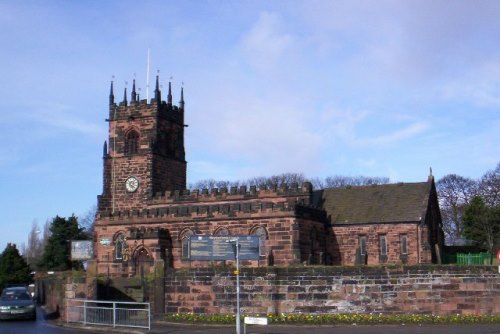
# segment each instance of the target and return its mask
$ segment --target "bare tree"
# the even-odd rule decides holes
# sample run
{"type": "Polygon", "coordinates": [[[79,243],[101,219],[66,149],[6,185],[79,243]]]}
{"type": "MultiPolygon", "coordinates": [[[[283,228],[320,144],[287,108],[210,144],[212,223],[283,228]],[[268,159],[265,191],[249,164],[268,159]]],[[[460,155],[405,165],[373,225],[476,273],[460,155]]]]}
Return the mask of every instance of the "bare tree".
{"type": "Polygon", "coordinates": [[[205,180],[200,180],[188,186],[188,189],[192,190],[201,189],[207,189],[209,190],[217,188],[229,188],[232,186],[238,186],[240,182],[240,181],[217,180],[214,179],[203,179],[205,180]]]}
{"type": "Polygon", "coordinates": [[[305,176],[301,173],[283,173],[267,177],[259,177],[251,178],[243,183],[249,186],[256,186],[257,188],[261,188],[277,186],[280,187],[284,185],[290,185],[294,183],[298,183],[299,185],[305,182],[306,180],[305,176]]]}
{"type": "Polygon", "coordinates": [[[326,188],[326,184],[324,180],[320,178],[316,177],[312,178],[311,177],[308,181],[312,184],[314,190],[315,189],[321,189],[326,188]]]}
{"type": "Polygon", "coordinates": [[[465,207],[469,204],[471,200],[477,193],[478,186],[477,181],[454,174],[449,174],[440,179],[437,183],[437,188],[443,224],[443,230],[446,236],[448,242],[452,243],[463,237],[463,218],[465,207]]]}
{"type": "Polygon", "coordinates": [[[37,265],[41,257],[43,251],[42,242],[40,237],[41,231],[38,224],[36,220],[32,221],[32,226],[28,238],[28,243],[23,252],[24,255],[28,264],[32,268],[37,269],[37,265]]]}
{"type": "Polygon", "coordinates": [[[479,194],[483,199],[486,205],[490,207],[499,206],[500,204],[500,163],[498,163],[495,169],[489,171],[485,173],[479,182],[479,194]]]}
{"type": "Polygon", "coordinates": [[[283,173],[278,175],[254,177],[241,181],[231,181],[223,180],[219,181],[212,179],[201,180],[189,185],[189,190],[202,189],[225,188],[244,186],[255,186],[259,189],[274,187],[275,186],[280,187],[284,185],[290,185],[294,183],[301,185],[308,180],[312,184],[314,189],[318,189],[351,186],[359,186],[379,184],[386,184],[390,182],[390,179],[386,177],[374,177],[356,176],[352,177],[348,176],[332,176],[322,179],[317,177],[309,179],[305,177],[303,173],[283,173]]]}
{"type": "Polygon", "coordinates": [[[45,249],[45,247],[51,235],[50,227],[51,223],[51,220],[47,220],[44,225],[43,228],[41,240],[41,245],[42,249],[45,249]]]}
{"type": "Polygon", "coordinates": [[[362,186],[380,184],[385,184],[389,183],[390,179],[386,177],[376,177],[354,176],[355,177],[347,176],[332,176],[325,178],[324,184],[326,188],[331,188],[351,186],[362,186]]]}
{"type": "Polygon", "coordinates": [[[275,175],[268,177],[256,177],[241,181],[241,180],[232,181],[226,180],[220,180],[208,179],[200,180],[188,186],[189,190],[202,189],[227,188],[245,186],[255,186],[258,188],[262,188],[275,186],[281,186],[285,184],[289,184],[296,183],[301,184],[305,182],[305,178],[303,174],[299,173],[284,173],[282,174],[275,175]]]}
{"type": "Polygon", "coordinates": [[[88,237],[92,237],[93,235],[94,229],[97,210],[97,205],[93,205],[82,217],[78,217],[78,223],[84,230],[88,237]]]}

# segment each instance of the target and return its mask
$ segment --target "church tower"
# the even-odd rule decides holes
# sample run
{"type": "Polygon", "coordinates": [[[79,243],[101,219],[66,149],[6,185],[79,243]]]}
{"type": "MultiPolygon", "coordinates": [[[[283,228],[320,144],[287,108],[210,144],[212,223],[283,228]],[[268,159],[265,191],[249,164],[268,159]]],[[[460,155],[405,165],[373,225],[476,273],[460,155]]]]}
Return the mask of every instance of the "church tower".
{"type": "Polygon", "coordinates": [[[148,200],[156,194],[173,190],[184,190],[186,186],[186,167],[184,143],[184,104],[183,89],[181,89],[181,98],[178,106],[173,105],[172,100],[171,84],[169,81],[167,101],[162,101],[158,75],[154,95],[150,101],[141,100],[137,93],[134,79],[129,102],[127,98],[127,88],[124,89],[123,102],[115,103],[113,81],[111,85],[109,99],[109,140],[104,143],[103,156],[103,192],[98,198],[100,214],[106,212],[112,214],[117,211],[131,210],[144,208],[148,200]]]}

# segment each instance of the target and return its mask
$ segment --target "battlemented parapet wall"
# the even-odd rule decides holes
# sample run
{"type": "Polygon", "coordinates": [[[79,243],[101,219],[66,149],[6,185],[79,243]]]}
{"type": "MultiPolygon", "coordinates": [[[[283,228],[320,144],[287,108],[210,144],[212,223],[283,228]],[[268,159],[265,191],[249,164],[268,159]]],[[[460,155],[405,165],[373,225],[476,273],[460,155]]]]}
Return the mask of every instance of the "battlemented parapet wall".
{"type": "MultiPolygon", "coordinates": [[[[496,267],[473,266],[469,267],[439,266],[341,267],[314,266],[315,267],[259,268],[245,268],[241,270],[241,283],[240,306],[243,314],[312,313],[321,314],[334,313],[435,314],[439,315],[470,314],[500,314],[500,278],[496,267]]],[[[234,314],[236,305],[236,281],[231,269],[217,270],[210,268],[198,268],[171,271],[167,274],[165,287],[166,313],[234,314]]]]}
{"type": "Polygon", "coordinates": [[[108,217],[128,215],[133,214],[158,212],[157,214],[162,214],[166,211],[157,211],[163,208],[169,208],[186,207],[189,211],[188,213],[211,210],[219,211],[224,210],[228,211],[232,209],[233,211],[246,210],[258,210],[262,202],[263,209],[271,208],[275,204],[277,209],[283,207],[287,204],[300,204],[308,207],[311,203],[312,185],[307,181],[301,188],[296,182],[289,186],[285,185],[281,187],[268,187],[258,188],[254,186],[246,187],[246,186],[226,188],[202,189],[192,190],[179,190],[159,192],[148,198],[146,205],[142,210],[117,210],[113,213],[106,210],[99,212],[99,217],[108,217]],[[226,205],[221,209],[217,209],[211,205],[222,204],[226,205]],[[238,206],[238,201],[242,204],[238,206]],[[233,207],[228,207],[233,203],[233,207]]]}

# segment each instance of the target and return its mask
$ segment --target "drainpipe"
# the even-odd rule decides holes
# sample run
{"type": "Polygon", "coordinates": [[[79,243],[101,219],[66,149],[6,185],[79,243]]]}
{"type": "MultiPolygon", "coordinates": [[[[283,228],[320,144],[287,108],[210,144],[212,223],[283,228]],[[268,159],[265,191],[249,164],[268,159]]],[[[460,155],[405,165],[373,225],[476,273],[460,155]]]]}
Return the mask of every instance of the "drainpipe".
{"type": "Polygon", "coordinates": [[[421,218],[420,221],[416,226],[417,240],[417,264],[420,264],[420,238],[419,227],[421,222],[421,218]]]}

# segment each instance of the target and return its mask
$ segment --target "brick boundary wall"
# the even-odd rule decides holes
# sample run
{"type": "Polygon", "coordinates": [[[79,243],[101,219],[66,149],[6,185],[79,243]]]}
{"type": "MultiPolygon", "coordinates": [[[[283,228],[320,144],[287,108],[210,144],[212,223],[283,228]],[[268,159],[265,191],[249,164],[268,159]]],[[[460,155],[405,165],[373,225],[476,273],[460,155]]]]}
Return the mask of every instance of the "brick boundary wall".
{"type": "MultiPolygon", "coordinates": [[[[332,313],[373,313],[396,314],[406,313],[419,314],[453,315],[458,314],[500,314],[500,275],[496,266],[399,266],[377,267],[306,267],[270,268],[245,268],[241,270],[240,283],[241,288],[240,299],[242,314],[315,313],[319,314],[332,313]]],[[[236,302],[235,276],[232,274],[233,268],[203,268],[172,270],[168,271],[165,280],[165,313],[234,314],[236,302]]]]}

